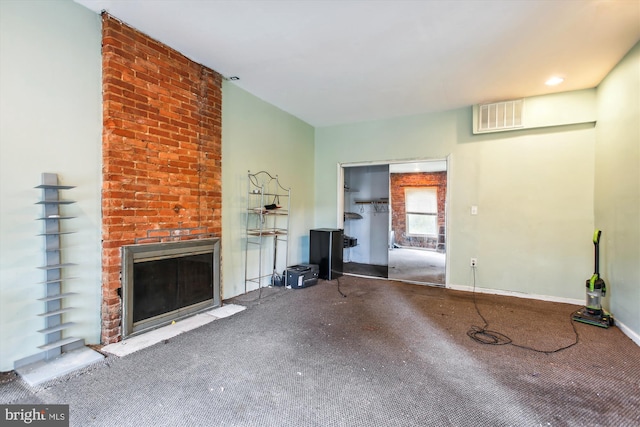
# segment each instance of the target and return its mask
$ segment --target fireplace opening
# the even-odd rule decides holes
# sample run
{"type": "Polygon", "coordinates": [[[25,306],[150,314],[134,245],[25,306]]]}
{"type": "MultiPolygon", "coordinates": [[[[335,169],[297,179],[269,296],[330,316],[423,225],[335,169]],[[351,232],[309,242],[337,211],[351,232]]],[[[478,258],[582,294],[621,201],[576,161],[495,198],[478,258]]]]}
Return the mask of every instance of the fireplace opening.
{"type": "Polygon", "coordinates": [[[202,239],[196,240],[151,244],[130,245],[122,247],[122,303],[123,313],[122,338],[155,328],[206,309],[220,306],[219,239],[202,239]]]}

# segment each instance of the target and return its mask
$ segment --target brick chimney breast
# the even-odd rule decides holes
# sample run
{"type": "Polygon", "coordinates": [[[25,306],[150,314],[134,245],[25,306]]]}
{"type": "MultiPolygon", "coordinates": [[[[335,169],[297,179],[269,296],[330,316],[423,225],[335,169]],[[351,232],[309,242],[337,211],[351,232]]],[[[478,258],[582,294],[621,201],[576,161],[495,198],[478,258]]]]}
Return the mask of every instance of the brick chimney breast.
{"type": "Polygon", "coordinates": [[[222,77],[214,71],[190,60],[180,53],[121,22],[104,12],[102,18],[103,103],[102,198],[102,318],[101,340],[104,345],[121,340],[121,302],[119,294],[121,267],[121,249],[122,245],[215,237],[221,237],[221,133],[222,77]]]}

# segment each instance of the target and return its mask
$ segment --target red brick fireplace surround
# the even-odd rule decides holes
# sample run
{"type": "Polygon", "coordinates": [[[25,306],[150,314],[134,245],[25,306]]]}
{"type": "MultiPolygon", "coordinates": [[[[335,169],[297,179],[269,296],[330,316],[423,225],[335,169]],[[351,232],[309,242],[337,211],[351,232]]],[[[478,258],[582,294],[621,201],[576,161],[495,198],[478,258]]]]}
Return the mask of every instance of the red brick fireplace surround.
{"type": "Polygon", "coordinates": [[[102,246],[102,319],[101,340],[104,345],[121,340],[121,301],[119,295],[121,267],[121,249],[123,245],[221,237],[221,76],[216,72],[190,60],[178,52],[148,37],[105,13],[102,17],[103,125],[102,246]]]}

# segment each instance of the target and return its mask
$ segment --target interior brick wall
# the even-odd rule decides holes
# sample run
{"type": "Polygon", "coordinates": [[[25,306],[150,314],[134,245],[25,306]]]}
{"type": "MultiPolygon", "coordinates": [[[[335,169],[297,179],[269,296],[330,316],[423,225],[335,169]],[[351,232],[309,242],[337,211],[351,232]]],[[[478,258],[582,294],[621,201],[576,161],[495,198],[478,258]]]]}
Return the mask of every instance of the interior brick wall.
{"type": "MultiPolygon", "coordinates": [[[[438,229],[444,229],[445,223],[445,209],[447,178],[447,172],[432,172],[430,173],[394,173],[390,174],[390,180],[392,208],[392,228],[394,232],[394,239],[395,243],[401,246],[410,246],[428,248],[434,249],[438,248],[438,238],[443,239],[445,236],[429,238],[406,238],[405,187],[420,187],[433,186],[437,187],[438,209],[438,229]]],[[[444,240],[440,243],[444,244],[444,240]]]]}
{"type": "Polygon", "coordinates": [[[121,264],[121,247],[128,244],[215,237],[221,237],[221,76],[214,71],[190,60],[181,54],[104,13],[102,17],[103,103],[102,269],[102,344],[108,344],[121,340],[121,303],[119,295],[121,264]]]}

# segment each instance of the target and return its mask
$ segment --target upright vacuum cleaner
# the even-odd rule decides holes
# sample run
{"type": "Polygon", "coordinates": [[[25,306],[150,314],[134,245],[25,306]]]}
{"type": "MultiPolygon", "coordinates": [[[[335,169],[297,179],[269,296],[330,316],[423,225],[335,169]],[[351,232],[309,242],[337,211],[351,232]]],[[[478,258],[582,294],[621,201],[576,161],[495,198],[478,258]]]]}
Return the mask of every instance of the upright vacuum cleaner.
{"type": "Polygon", "coordinates": [[[601,230],[595,230],[593,238],[595,253],[595,270],[591,278],[586,280],[586,306],[575,312],[572,316],[573,320],[576,321],[606,328],[614,324],[613,316],[602,308],[601,299],[606,295],[606,285],[604,281],[599,275],[599,242],[601,234],[601,230]]]}

